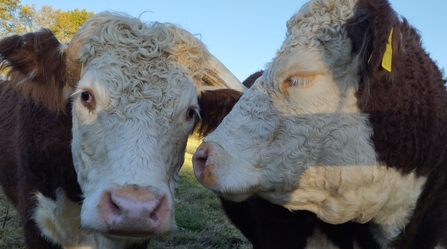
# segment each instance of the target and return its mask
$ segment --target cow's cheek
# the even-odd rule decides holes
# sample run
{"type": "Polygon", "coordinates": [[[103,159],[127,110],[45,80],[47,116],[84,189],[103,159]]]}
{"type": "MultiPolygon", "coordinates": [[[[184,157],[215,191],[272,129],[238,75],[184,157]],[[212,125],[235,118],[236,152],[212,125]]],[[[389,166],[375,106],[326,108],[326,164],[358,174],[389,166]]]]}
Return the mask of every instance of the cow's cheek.
{"type": "Polygon", "coordinates": [[[225,151],[220,145],[214,142],[203,142],[198,148],[193,157],[194,172],[197,180],[204,186],[210,189],[223,197],[232,201],[243,201],[255,193],[254,187],[260,182],[260,176],[259,171],[253,170],[252,165],[247,163],[243,158],[239,158],[240,160],[231,161],[230,152],[225,151]]]}
{"type": "Polygon", "coordinates": [[[78,181],[83,184],[87,179],[88,165],[92,165],[93,160],[92,155],[98,154],[97,151],[100,147],[99,140],[101,140],[104,135],[94,131],[99,130],[97,119],[98,117],[95,112],[90,112],[82,106],[79,100],[74,102],[74,105],[72,111],[72,144],[71,142],[74,167],[78,175],[78,181]]]}
{"type": "MultiPolygon", "coordinates": [[[[92,132],[86,133],[85,127],[81,127],[81,128],[73,132],[72,150],[73,160],[74,166],[77,173],[79,185],[83,187],[83,192],[85,191],[84,186],[88,186],[96,182],[101,179],[97,179],[99,175],[103,173],[97,172],[99,168],[95,167],[105,161],[105,152],[104,148],[100,145],[101,141],[102,134],[95,134],[92,132]]],[[[93,130],[90,126],[89,129],[93,130]]]]}
{"type": "Polygon", "coordinates": [[[194,170],[196,177],[204,186],[229,199],[240,201],[254,194],[259,190],[256,187],[262,182],[264,173],[262,167],[258,164],[260,156],[259,152],[265,145],[271,134],[273,134],[277,124],[277,118],[272,110],[270,106],[265,105],[261,102],[253,106],[251,100],[258,96],[251,96],[234,107],[232,112],[225,118],[220,126],[212,133],[203,139],[204,142],[197,150],[193,158],[194,170]]]}

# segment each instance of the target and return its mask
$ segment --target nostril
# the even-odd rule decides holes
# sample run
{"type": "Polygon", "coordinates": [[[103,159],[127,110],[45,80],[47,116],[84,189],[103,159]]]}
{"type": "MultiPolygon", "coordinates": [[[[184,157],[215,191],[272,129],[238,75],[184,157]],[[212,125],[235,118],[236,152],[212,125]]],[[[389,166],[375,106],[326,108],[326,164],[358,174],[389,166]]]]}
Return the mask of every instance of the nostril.
{"type": "Polygon", "coordinates": [[[120,215],[121,213],[120,203],[115,200],[112,197],[110,192],[108,193],[106,198],[110,201],[109,209],[110,207],[110,212],[115,215],[120,215]]]}
{"type": "Polygon", "coordinates": [[[149,217],[154,223],[157,223],[160,219],[160,215],[164,215],[166,212],[165,210],[167,206],[167,203],[166,196],[163,196],[162,198],[156,207],[151,213],[149,217]]]}
{"type": "Polygon", "coordinates": [[[208,152],[206,149],[198,148],[196,152],[194,154],[192,159],[194,170],[195,175],[198,180],[203,171],[205,167],[208,157],[208,152]]]}
{"type": "Polygon", "coordinates": [[[199,164],[203,163],[207,163],[206,162],[208,158],[208,153],[207,151],[203,149],[198,149],[200,150],[197,150],[193,156],[193,161],[195,161],[199,164]]]}
{"type": "MultiPolygon", "coordinates": [[[[156,213],[152,213],[151,215],[150,213],[150,219],[154,221],[154,222],[158,222],[159,218],[157,214],[156,213]]],[[[157,211],[156,209],[155,211],[157,211]]]]}
{"type": "Polygon", "coordinates": [[[121,215],[121,209],[119,205],[120,204],[116,202],[112,196],[111,192],[105,192],[99,203],[99,208],[103,210],[107,215],[112,214],[117,216],[121,215]]]}

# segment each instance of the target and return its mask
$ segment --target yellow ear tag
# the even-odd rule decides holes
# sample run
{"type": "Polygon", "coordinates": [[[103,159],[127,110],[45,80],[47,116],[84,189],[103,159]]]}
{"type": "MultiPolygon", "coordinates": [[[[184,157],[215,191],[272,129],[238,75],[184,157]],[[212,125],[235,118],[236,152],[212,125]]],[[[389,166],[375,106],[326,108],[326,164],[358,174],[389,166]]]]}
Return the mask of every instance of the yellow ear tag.
{"type": "Polygon", "coordinates": [[[388,42],[386,45],[386,49],[382,59],[382,67],[389,72],[391,72],[392,66],[392,42],[393,28],[392,28],[389,35],[388,42]]]}

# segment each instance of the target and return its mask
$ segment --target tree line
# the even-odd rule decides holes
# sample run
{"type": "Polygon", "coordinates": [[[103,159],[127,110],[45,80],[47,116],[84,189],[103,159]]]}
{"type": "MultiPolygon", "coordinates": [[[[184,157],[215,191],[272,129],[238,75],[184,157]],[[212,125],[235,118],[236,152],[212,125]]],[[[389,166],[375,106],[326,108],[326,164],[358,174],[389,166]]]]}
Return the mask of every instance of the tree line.
{"type": "Polygon", "coordinates": [[[15,34],[20,34],[37,31],[42,28],[49,28],[62,43],[68,43],[74,34],[86,20],[94,14],[93,12],[89,12],[84,9],[80,10],[78,9],[66,11],[63,11],[59,9],[54,9],[50,6],[44,5],[38,10],[35,5],[22,5],[20,0],[0,0],[0,39],[15,34]]]}

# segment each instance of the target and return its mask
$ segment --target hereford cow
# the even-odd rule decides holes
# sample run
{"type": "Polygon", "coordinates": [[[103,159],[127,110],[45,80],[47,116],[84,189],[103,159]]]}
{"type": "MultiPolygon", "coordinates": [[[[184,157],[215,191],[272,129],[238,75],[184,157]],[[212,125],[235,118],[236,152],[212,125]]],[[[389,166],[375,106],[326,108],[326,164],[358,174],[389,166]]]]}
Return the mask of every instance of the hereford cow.
{"type": "Polygon", "coordinates": [[[0,57],[3,67],[8,69],[8,80],[0,82],[0,181],[6,195],[18,211],[23,225],[26,248],[146,248],[150,237],[174,231],[175,227],[173,195],[179,169],[183,162],[187,138],[199,117],[198,95],[204,89],[231,88],[242,90],[240,82],[211,55],[202,43],[188,32],[173,25],[155,22],[146,24],[137,19],[121,14],[104,12],[91,17],[76,34],[68,46],[60,43],[49,30],[8,37],[0,41],[0,57]]]}
{"type": "MultiPolygon", "coordinates": [[[[372,249],[379,248],[377,242],[373,240],[372,236],[369,232],[370,226],[352,222],[338,225],[334,225],[326,223],[321,220],[313,213],[306,211],[292,211],[280,205],[273,204],[257,196],[254,196],[242,202],[233,202],[220,197],[222,207],[226,215],[229,219],[242,233],[250,242],[254,249],[285,249],[294,248],[298,249],[305,248],[325,248],[323,249],[339,248],[348,249],[353,248],[372,249]]],[[[198,130],[200,135],[205,136],[214,130],[232,109],[239,99],[242,93],[232,89],[219,89],[212,91],[205,91],[199,97],[199,104],[202,108],[200,113],[202,122],[198,130]]],[[[263,71],[258,71],[247,78],[243,83],[246,87],[251,87],[257,79],[261,76],[263,71]]]]}
{"type": "Polygon", "coordinates": [[[416,30],[394,12],[387,0],[312,0],[288,21],[286,38],[277,55],[251,89],[247,90],[216,130],[206,137],[194,156],[194,170],[197,178],[202,184],[228,200],[243,201],[252,196],[257,196],[288,209],[309,211],[328,224],[342,224],[349,222],[364,224],[380,248],[445,248],[447,241],[447,171],[447,96],[443,74],[421,46],[420,37],[416,30]]]}

